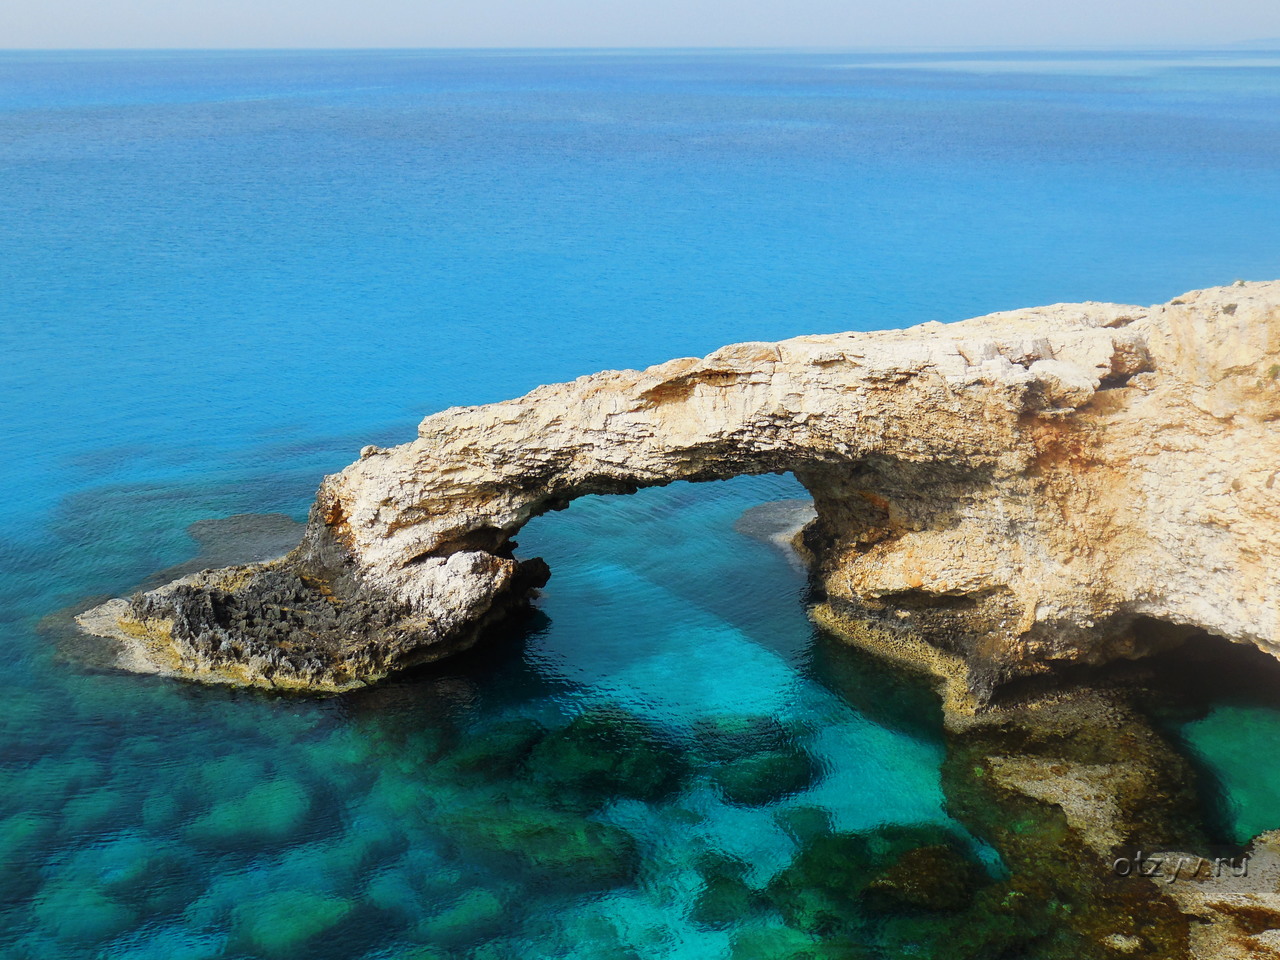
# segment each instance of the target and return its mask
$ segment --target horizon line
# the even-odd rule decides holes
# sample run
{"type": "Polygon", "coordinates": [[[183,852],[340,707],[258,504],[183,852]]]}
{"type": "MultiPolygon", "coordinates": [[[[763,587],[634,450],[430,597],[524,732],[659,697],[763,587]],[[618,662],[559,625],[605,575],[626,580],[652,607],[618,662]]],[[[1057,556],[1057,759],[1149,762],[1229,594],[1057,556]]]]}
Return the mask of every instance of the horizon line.
{"type": "Polygon", "coordinates": [[[602,45],[528,46],[490,45],[398,46],[386,45],[344,46],[229,46],[39,47],[0,47],[0,53],[266,53],[319,52],[342,53],[381,52],[574,53],[613,52],[636,53],[689,52],[878,54],[897,53],[985,53],[1060,52],[1065,53],[1238,51],[1265,52],[1280,51],[1280,36],[1203,44],[1106,42],[1095,45],[1065,44],[919,45],[830,46],[820,45],[674,45],[642,44],[630,46],[602,45]]]}

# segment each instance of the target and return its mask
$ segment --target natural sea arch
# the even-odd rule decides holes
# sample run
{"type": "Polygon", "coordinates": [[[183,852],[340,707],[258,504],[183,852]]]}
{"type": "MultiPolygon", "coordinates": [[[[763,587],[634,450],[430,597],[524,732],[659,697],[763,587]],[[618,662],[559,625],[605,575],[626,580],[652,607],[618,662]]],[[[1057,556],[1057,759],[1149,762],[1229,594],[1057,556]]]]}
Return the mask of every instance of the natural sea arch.
{"type": "Polygon", "coordinates": [[[1080,660],[1096,662],[1139,654],[1145,639],[1132,628],[1145,618],[1196,628],[1271,650],[1280,629],[1280,598],[1271,561],[1280,532],[1273,490],[1279,453],[1280,282],[1198,291],[1157,307],[1066,303],[946,325],[731,345],[702,358],[683,358],[641,371],[607,371],[492,405],[448,409],[424,419],[414,441],[390,448],[365,447],[356,463],[322,481],[301,546],[279,562],[202,573],[140,597],[112,602],[82,617],[85,627],[123,641],[133,665],[207,680],[313,690],[343,689],[467,646],[547,577],[543,564],[517,560],[511,542],[525,522],[583,495],[791,471],[811,494],[818,514],[805,535],[828,623],[866,642],[907,654],[952,681],[951,690],[979,702],[1004,681],[1080,660]]]}

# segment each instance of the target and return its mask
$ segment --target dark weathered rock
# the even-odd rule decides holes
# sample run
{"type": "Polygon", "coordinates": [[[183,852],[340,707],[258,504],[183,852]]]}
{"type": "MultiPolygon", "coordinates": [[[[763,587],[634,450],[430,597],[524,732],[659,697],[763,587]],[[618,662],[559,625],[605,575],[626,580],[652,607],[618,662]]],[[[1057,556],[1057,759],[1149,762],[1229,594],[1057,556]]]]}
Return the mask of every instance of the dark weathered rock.
{"type": "Polygon", "coordinates": [[[953,843],[942,843],[915,848],[905,852],[892,864],[869,882],[863,890],[864,902],[886,909],[907,908],[941,911],[954,911],[969,905],[976,893],[989,879],[980,868],[953,843]]]}

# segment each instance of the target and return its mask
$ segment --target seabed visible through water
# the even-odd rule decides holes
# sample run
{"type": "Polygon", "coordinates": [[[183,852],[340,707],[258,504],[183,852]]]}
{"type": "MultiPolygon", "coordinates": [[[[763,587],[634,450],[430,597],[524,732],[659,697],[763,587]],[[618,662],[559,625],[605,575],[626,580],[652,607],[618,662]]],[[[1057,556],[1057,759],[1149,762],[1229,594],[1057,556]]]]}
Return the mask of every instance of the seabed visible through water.
{"type": "MultiPolygon", "coordinates": [[[[809,622],[805,576],[783,551],[736,528],[748,507],[805,496],[790,477],[762,477],[583,500],[522,530],[520,553],[545,556],[554,572],[534,614],[464,656],[343,697],[285,697],[116,672],[101,645],[69,633],[69,613],[191,563],[225,564],[227,548],[275,551],[304,516],[319,478],[349,463],[363,445],[404,443],[429,411],[498,400],[604,368],[636,368],[735,342],[946,320],[1055,301],[1163,302],[1187,289],[1280,274],[1270,238],[1280,210],[1280,67],[1267,51],[1053,55],[327,52],[169,53],[0,53],[0,356],[0,484],[7,493],[0,539],[0,955],[18,960],[771,960],[794,957],[936,958],[1014,956],[1079,958],[1144,910],[1131,886],[1098,887],[1058,817],[992,790],[989,758],[1011,749],[998,730],[949,736],[930,685],[858,653],[809,622]]],[[[1236,843],[1280,822],[1280,777],[1263,762],[1280,736],[1273,668],[1215,653],[1215,662],[1169,667],[1158,695],[1132,701],[1154,777],[1191,770],[1199,789],[1167,791],[1158,831],[1236,843]]],[[[1071,738],[1073,764],[1118,748],[1103,735],[1071,738]]]]}

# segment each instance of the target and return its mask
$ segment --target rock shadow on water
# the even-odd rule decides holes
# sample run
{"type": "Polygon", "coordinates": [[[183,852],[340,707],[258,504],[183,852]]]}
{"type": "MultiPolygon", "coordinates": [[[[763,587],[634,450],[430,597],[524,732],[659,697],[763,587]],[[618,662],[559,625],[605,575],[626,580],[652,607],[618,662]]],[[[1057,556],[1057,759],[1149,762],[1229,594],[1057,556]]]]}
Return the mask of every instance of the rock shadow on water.
{"type": "Polygon", "coordinates": [[[1262,831],[1280,828],[1280,782],[1259,759],[1273,746],[1280,729],[1280,662],[1253,647],[1201,634],[1155,658],[1153,668],[1158,671],[1159,684],[1143,698],[1143,706],[1162,732],[1176,744],[1195,770],[1205,828],[1215,844],[1243,843],[1262,831]]]}
{"type": "Polygon", "coordinates": [[[850,643],[815,624],[804,667],[807,676],[839,697],[858,713],[879,725],[929,743],[942,743],[944,738],[944,718],[942,704],[932,679],[898,665],[850,643]]]}
{"type": "MultiPolygon", "coordinates": [[[[546,710],[542,705],[573,697],[576,685],[547,675],[532,664],[526,649],[552,625],[550,619],[536,607],[516,613],[490,627],[483,643],[441,660],[423,664],[396,673],[375,684],[335,695],[330,700],[360,729],[362,735],[384,755],[394,755],[400,762],[433,765],[445,750],[474,751],[477,767],[507,762],[510,758],[501,745],[488,745],[488,737],[502,741],[510,733],[495,729],[509,716],[516,727],[526,722],[526,715],[546,710]]],[[[559,716],[559,710],[552,709],[550,716],[559,716]]]]}

